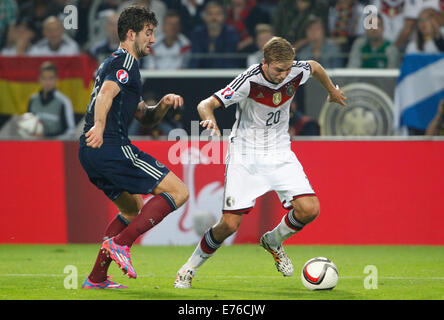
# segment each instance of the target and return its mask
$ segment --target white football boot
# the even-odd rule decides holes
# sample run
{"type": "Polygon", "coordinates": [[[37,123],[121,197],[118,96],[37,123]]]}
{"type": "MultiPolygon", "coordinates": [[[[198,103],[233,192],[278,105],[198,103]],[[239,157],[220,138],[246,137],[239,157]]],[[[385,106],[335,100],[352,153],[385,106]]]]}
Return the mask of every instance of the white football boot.
{"type": "Polygon", "coordinates": [[[177,288],[186,289],[190,289],[192,288],[191,283],[197,271],[197,270],[190,268],[185,265],[178,271],[174,285],[174,287],[177,288]]]}
{"type": "Polygon", "coordinates": [[[281,244],[276,248],[272,248],[269,244],[268,237],[270,232],[266,232],[260,239],[260,245],[272,255],[276,266],[277,270],[287,277],[292,276],[294,272],[294,268],[291,261],[288,257],[283,248],[281,244]]]}

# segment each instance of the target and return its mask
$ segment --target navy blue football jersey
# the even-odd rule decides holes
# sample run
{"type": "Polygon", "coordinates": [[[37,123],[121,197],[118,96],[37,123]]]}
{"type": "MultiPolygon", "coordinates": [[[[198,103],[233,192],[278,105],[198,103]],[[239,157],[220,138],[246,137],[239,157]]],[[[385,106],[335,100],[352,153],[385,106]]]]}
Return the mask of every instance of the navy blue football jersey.
{"type": "Polygon", "coordinates": [[[89,131],[94,124],[95,105],[97,96],[104,82],[110,80],[118,84],[120,88],[119,94],[114,98],[110,109],[107,116],[103,139],[103,144],[111,144],[126,145],[130,143],[128,136],[128,128],[133,118],[139,103],[142,99],[142,85],[138,61],[129,53],[124,49],[120,48],[107,58],[106,58],[97,71],[95,81],[94,88],[91,94],[91,98],[87,108],[85,120],[85,124],[81,141],[84,142],[84,134],[89,131]]]}

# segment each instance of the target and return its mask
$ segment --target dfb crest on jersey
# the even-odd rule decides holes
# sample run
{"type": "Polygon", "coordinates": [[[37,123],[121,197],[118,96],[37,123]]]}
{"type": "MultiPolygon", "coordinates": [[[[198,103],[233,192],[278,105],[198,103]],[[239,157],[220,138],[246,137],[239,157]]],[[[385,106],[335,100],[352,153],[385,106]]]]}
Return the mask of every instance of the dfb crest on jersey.
{"type": "Polygon", "coordinates": [[[291,97],[291,95],[292,97],[295,91],[295,86],[291,84],[286,88],[286,95],[291,97]]]}
{"type": "Polygon", "coordinates": [[[275,105],[277,105],[281,102],[282,98],[282,94],[281,92],[277,92],[273,94],[272,100],[275,105]]]}
{"type": "Polygon", "coordinates": [[[127,83],[129,79],[129,75],[128,74],[125,70],[121,69],[116,72],[116,77],[120,83],[125,84],[127,83]]]}
{"type": "Polygon", "coordinates": [[[366,83],[353,83],[341,88],[347,98],[347,106],[345,107],[333,102],[326,102],[323,107],[319,119],[322,135],[365,136],[393,135],[393,103],[390,97],[384,91],[373,85],[366,83]]]}

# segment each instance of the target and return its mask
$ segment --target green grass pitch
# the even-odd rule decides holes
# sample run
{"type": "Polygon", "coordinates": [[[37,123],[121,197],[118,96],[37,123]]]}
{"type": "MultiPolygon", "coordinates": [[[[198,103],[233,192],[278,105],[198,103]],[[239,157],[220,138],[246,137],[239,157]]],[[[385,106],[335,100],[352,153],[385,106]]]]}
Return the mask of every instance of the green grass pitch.
{"type": "Polygon", "coordinates": [[[113,262],[109,272],[116,281],[129,286],[127,290],[81,290],[80,286],[92,267],[98,251],[99,245],[0,245],[0,299],[5,300],[72,300],[109,300],[118,299],[139,300],[143,299],[156,300],[315,300],[444,300],[444,248],[440,246],[286,246],[286,250],[295,267],[295,274],[291,277],[286,278],[276,271],[271,255],[258,245],[241,245],[223,246],[198,272],[193,282],[193,290],[183,290],[172,288],[176,273],[195,248],[191,246],[169,246],[149,247],[135,245],[132,250],[133,265],[138,273],[138,279],[129,279],[123,275],[113,262]],[[335,289],[330,291],[309,291],[304,288],[300,280],[300,269],[309,258],[323,256],[330,258],[337,265],[339,272],[339,282],[335,289]],[[370,265],[376,267],[377,273],[364,273],[365,267],[370,265]],[[65,284],[69,286],[77,284],[77,289],[66,289],[65,284]],[[69,266],[74,266],[78,276],[75,282],[75,274],[69,266]],[[373,289],[366,288],[365,283],[373,285],[373,289]],[[366,278],[370,276],[374,277],[372,281],[366,278]]]}

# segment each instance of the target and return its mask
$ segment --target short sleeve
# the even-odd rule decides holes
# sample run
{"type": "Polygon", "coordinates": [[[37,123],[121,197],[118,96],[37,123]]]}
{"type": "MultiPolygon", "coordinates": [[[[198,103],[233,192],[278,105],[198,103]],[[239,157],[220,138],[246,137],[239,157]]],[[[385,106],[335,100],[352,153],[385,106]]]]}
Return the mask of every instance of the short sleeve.
{"type": "Polygon", "coordinates": [[[259,73],[259,67],[260,66],[256,65],[251,67],[244,72],[240,74],[230,83],[227,86],[213,94],[214,97],[220,101],[223,107],[227,107],[234,104],[238,103],[247,98],[248,98],[250,90],[250,83],[249,79],[253,76],[259,73]]]}
{"type": "Polygon", "coordinates": [[[116,82],[120,87],[129,85],[133,77],[135,77],[134,72],[130,72],[135,69],[134,64],[138,64],[134,57],[127,53],[128,54],[123,54],[113,60],[105,77],[104,81],[109,80],[116,82]]]}
{"type": "Polygon", "coordinates": [[[305,83],[310,77],[312,73],[312,70],[310,64],[306,61],[294,61],[294,67],[298,69],[299,71],[297,72],[301,72],[302,70],[302,78],[300,84],[301,85],[305,83]]]}
{"type": "Polygon", "coordinates": [[[248,97],[249,91],[249,82],[244,83],[246,84],[240,85],[242,86],[236,89],[233,88],[229,85],[222,89],[216,92],[213,96],[217,98],[221,103],[223,107],[227,107],[231,105],[235,104],[243,100],[248,97]]]}

